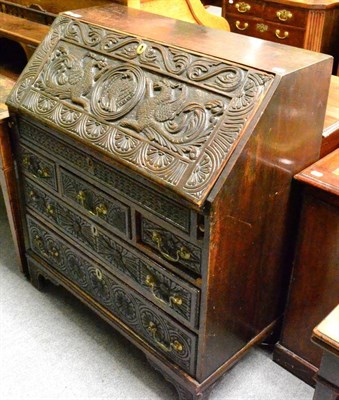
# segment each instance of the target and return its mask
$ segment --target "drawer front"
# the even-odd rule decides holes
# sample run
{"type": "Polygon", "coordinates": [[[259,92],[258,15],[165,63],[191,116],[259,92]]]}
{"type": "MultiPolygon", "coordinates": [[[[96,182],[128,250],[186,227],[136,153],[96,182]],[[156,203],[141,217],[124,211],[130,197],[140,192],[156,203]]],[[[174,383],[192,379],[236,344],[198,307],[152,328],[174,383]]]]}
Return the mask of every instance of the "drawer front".
{"type": "Polygon", "coordinates": [[[53,189],[53,190],[57,191],[58,189],[56,174],[56,168],[54,163],[46,160],[44,157],[27,148],[23,146],[20,146],[20,164],[23,172],[32,179],[41,184],[53,189]]]}
{"type": "Polygon", "coordinates": [[[281,24],[275,24],[271,22],[244,17],[235,18],[234,16],[230,16],[228,19],[232,32],[240,33],[246,35],[283,44],[299,47],[303,47],[305,31],[302,29],[295,28],[291,26],[284,26],[281,24]]]}
{"type": "Polygon", "coordinates": [[[119,201],[108,196],[96,189],[91,185],[83,180],[74,176],[61,168],[61,194],[72,202],[74,207],[79,207],[84,211],[99,221],[105,226],[121,233],[126,237],[130,237],[130,209],[119,201]]]}
{"type": "Polygon", "coordinates": [[[41,190],[27,180],[25,187],[26,204],[46,219],[64,234],[85,246],[88,251],[107,265],[108,269],[135,284],[135,288],[144,295],[177,318],[187,323],[193,327],[197,327],[199,312],[199,290],[190,285],[174,275],[168,272],[163,268],[141,256],[139,252],[130,250],[127,245],[105,233],[101,228],[92,224],[86,219],[76,214],[72,210],[41,190]]]}
{"type": "Polygon", "coordinates": [[[86,258],[80,255],[68,245],[45,230],[38,227],[30,225],[30,232],[33,251],[64,276],[70,280],[122,321],[136,333],[148,342],[151,346],[181,367],[185,371],[194,376],[196,355],[197,337],[192,333],[172,320],[159,310],[103,269],[94,265],[86,258]]]}
{"type": "Polygon", "coordinates": [[[256,36],[266,40],[268,40],[283,44],[289,45],[297,47],[303,47],[305,32],[304,30],[295,28],[290,26],[282,26],[282,24],[266,23],[263,24],[269,28],[263,32],[260,32],[260,36],[256,36]]]}
{"type": "Polygon", "coordinates": [[[201,273],[201,249],[154,223],[141,216],[141,233],[140,238],[141,242],[149,246],[163,259],[172,263],[189,269],[199,274],[201,273]]]}
{"type": "Polygon", "coordinates": [[[258,37],[259,32],[256,30],[257,24],[262,22],[262,20],[248,17],[246,16],[236,16],[232,15],[227,17],[230,26],[231,32],[239,33],[245,35],[256,37],[258,37]]]}
{"type": "Polygon", "coordinates": [[[79,171],[86,174],[108,188],[126,197],[140,206],[154,213],[187,233],[190,231],[190,210],[187,208],[161,195],[153,190],[121,173],[118,170],[98,161],[93,157],[89,156],[75,148],[59,140],[48,132],[33,125],[21,119],[19,125],[20,136],[43,149],[51,149],[53,155],[79,171]]]}
{"type": "Polygon", "coordinates": [[[240,1],[224,0],[225,4],[224,8],[226,12],[225,13],[224,17],[228,20],[229,14],[230,13],[237,15],[250,15],[255,16],[259,18],[262,16],[264,8],[264,3],[257,1],[240,1]]]}
{"type": "Polygon", "coordinates": [[[287,7],[282,6],[284,5],[278,4],[269,3],[265,6],[264,15],[264,19],[284,25],[289,25],[297,27],[306,29],[307,17],[308,13],[307,9],[302,9],[287,7]]]}

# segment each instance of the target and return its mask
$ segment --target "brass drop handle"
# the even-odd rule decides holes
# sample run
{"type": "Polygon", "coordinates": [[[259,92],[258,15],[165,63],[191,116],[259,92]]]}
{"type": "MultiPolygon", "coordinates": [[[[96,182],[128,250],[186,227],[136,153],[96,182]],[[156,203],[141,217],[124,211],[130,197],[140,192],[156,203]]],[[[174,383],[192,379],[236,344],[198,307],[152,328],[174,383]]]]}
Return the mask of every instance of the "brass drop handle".
{"type": "Polygon", "coordinates": [[[156,282],[155,278],[151,275],[150,274],[146,276],[145,280],[145,284],[151,289],[152,293],[152,294],[156,299],[161,301],[162,302],[171,306],[174,304],[177,305],[182,305],[183,301],[181,297],[177,295],[171,295],[169,298],[169,303],[168,303],[161,298],[156,295],[154,291],[154,289],[156,286],[156,282]]]}
{"type": "MultiPolygon", "coordinates": [[[[51,176],[49,169],[46,167],[44,168],[40,168],[35,171],[33,169],[32,173],[31,170],[32,175],[38,178],[50,178],[51,176]]],[[[23,165],[25,168],[32,167],[31,158],[29,155],[25,155],[23,158],[23,165]]]]}
{"type": "Polygon", "coordinates": [[[37,171],[37,173],[38,177],[43,178],[50,178],[51,176],[50,172],[48,168],[44,168],[40,169],[40,167],[37,171]]]}
{"type": "Polygon", "coordinates": [[[283,9],[276,12],[276,15],[280,21],[287,21],[287,20],[292,18],[293,16],[292,12],[291,12],[287,10],[283,9]]]}
{"type": "Polygon", "coordinates": [[[83,206],[84,206],[86,199],[86,195],[84,191],[80,190],[80,192],[79,190],[76,196],[76,200],[83,206]]]}
{"type": "Polygon", "coordinates": [[[188,249],[183,246],[179,248],[176,252],[176,257],[173,257],[162,250],[162,245],[163,241],[162,238],[158,232],[154,231],[152,233],[152,241],[157,245],[157,249],[166,260],[173,262],[177,262],[181,259],[185,260],[189,260],[191,258],[191,254],[188,250],[188,249]]]}
{"type": "Polygon", "coordinates": [[[102,216],[107,214],[108,210],[107,206],[105,204],[101,203],[95,207],[94,211],[91,210],[86,207],[86,194],[83,190],[79,190],[76,196],[76,200],[92,215],[98,216],[102,216]]]}
{"type": "Polygon", "coordinates": [[[157,346],[166,352],[172,352],[173,350],[177,352],[182,352],[183,350],[183,346],[179,341],[175,340],[174,342],[170,342],[168,345],[162,342],[157,338],[158,334],[156,325],[152,322],[150,322],[147,329],[151,334],[152,332],[152,337],[157,346]]]}
{"type": "Polygon", "coordinates": [[[247,29],[249,25],[247,22],[244,23],[242,27],[241,24],[241,22],[240,21],[236,21],[236,28],[239,30],[243,31],[247,29]]]}
{"type": "Polygon", "coordinates": [[[93,213],[97,216],[103,216],[107,214],[108,210],[107,211],[107,206],[102,203],[99,204],[99,205],[95,207],[95,213],[93,213]]]}
{"type": "Polygon", "coordinates": [[[243,13],[245,13],[251,9],[251,7],[248,3],[242,2],[240,2],[235,4],[235,8],[236,8],[238,12],[243,13]]]}
{"type": "Polygon", "coordinates": [[[277,38],[282,40],[286,39],[289,35],[289,32],[287,31],[285,31],[283,36],[281,36],[281,33],[280,29],[276,29],[275,32],[275,34],[277,38]]]}

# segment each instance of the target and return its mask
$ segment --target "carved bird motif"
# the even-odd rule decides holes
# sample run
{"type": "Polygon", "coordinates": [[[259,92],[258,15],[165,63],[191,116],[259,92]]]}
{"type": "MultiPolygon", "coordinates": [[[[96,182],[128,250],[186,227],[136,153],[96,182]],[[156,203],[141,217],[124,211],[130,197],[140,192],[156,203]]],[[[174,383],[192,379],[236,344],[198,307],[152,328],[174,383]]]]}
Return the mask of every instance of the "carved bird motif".
{"type": "Polygon", "coordinates": [[[109,79],[105,83],[102,88],[101,92],[101,96],[99,100],[100,105],[103,110],[107,112],[117,112],[126,104],[132,99],[135,93],[136,84],[135,82],[134,75],[128,71],[115,74],[109,79]]]}
{"type": "Polygon", "coordinates": [[[98,71],[107,66],[105,58],[90,52],[86,54],[80,61],[76,56],[70,54],[69,50],[62,46],[60,46],[55,53],[54,58],[50,63],[46,72],[38,83],[39,88],[61,99],[69,99],[74,103],[78,104],[88,110],[89,105],[88,100],[84,97],[88,94],[92,87],[98,71]]]}
{"type": "Polygon", "coordinates": [[[120,122],[120,126],[129,128],[139,132],[143,131],[146,136],[151,140],[154,140],[156,133],[166,134],[160,130],[160,125],[157,123],[163,123],[173,119],[176,115],[179,109],[181,109],[183,105],[187,95],[185,88],[180,84],[173,84],[167,79],[163,79],[152,84],[152,81],[147,81],[147,90],[145,98],[141,103],[137,111],[135,120],[124,119],[120,122]],[[180,91],[179,97],[175,95],[177,91],[180,91]]]}

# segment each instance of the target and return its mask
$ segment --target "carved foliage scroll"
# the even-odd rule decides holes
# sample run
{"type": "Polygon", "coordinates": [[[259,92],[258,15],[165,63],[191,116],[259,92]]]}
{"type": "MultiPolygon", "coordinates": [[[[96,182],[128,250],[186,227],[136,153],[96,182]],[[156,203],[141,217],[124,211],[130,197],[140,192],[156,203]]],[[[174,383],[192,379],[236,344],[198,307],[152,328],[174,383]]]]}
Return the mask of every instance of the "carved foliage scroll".
{"type": "Polygon", "coordinates": [[[224,61],[212,59],[132,36],[88,25],[84,23],[62,17],[57,19],[50,33],[28,67],[12,95],[10,102],[20,104],[25,110],[57,127],[82,138],[129,166],[152,179],[165,184],[192,201],[200,203],[206,196],[220,169],[226,161],[230,150],[263,94],[267,91],[273,77],[258,71],[252,71],[224,61]]]}

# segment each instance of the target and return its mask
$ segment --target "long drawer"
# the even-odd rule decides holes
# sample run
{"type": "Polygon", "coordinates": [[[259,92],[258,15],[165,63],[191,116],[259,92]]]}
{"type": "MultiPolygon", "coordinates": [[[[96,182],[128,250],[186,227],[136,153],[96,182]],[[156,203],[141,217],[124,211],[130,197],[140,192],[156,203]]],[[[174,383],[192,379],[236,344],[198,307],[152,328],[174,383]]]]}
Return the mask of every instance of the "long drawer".
{"type": "Polygon", "coordinates": [[[51,266],[93,298],[117,317],[158,351],[165,355],[168,359],[172,360],[184,370],[194,376],[196,355],[197,336],[178,324],[164,313],[125,285],[117,278],[82,255],[66,242],[32,219],[28,217],[31,247],[34,253],[46,261],[51,266]]]}
{"type": "Polygon", "coordinates": [[[199,290],[144,256],[139,252],[117,238],[111,235],[100,227],[73,210],[26,178],[25,183],[25,191],[26,205],[37,213],[50,223],[64,235],[77,242],[106,265],[108,269],[133,283],[136,290],[155,302],[162,308],[190,327],[197,327],[199,315],[199,290]]]}

